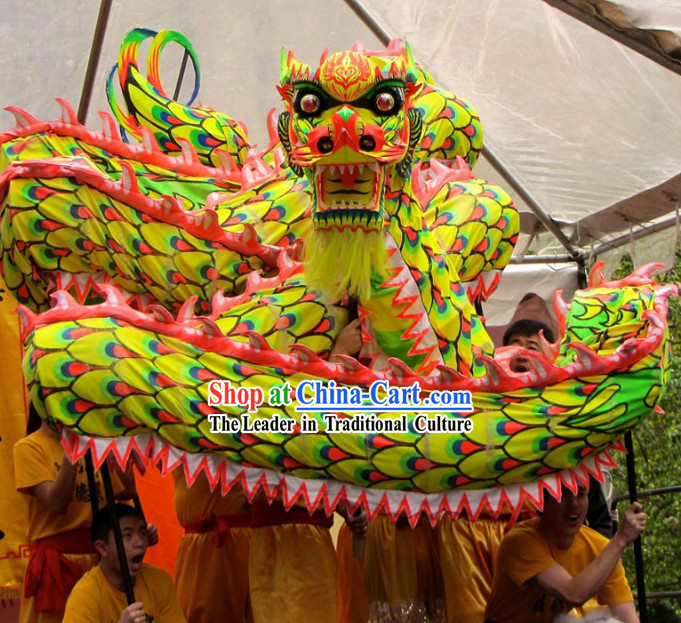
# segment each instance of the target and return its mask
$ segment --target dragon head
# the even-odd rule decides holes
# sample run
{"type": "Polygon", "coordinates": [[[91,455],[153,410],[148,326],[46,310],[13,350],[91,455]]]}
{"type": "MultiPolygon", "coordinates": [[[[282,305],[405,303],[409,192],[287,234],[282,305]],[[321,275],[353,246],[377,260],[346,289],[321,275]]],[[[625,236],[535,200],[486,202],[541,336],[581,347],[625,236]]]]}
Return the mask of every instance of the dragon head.
{"type": "Polygon", "coordinates": [[[366,52],[359,43],[350,51],[339,52],[330,56],[324,53],[316,71],[296,60],[292,53],[282,54],[282,66],[279,90],[285,102],[286,110],[279,118],[279,134],[291,167],[299,175],[306,174],[313,192],[312,220],[316,238],[316,250],[338,266],[342,249],[355,266],[363,264],[364,277],[352,276],[352,267],[344,266],[346,284],[366,280],[369,258],[366,249],[373,246],[362,236],[380,232],[385,224],[385,193],[388,179],[396,175],[406,179],[422,130],[422,115],[413,105],[413,100],[421,87],[417,69],[408,46],[392,46],[383,52],[366,52]],[[364,253],[365,262],[357,258],[364,253]]]}

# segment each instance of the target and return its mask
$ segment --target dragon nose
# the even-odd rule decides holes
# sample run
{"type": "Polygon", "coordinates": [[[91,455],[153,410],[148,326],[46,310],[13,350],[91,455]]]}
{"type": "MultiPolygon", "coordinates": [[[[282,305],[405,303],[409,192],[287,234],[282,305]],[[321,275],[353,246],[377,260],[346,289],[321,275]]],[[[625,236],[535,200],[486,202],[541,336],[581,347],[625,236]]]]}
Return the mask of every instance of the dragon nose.
{"type": "Polygon", "coordinates": [[[358,122],[360,118],[356,111],[347,106],[344,106],[332,115],[332,121],[334,130],[335,140],[338,145],[349,144],[355,147],[358,137],[358,122]]]}

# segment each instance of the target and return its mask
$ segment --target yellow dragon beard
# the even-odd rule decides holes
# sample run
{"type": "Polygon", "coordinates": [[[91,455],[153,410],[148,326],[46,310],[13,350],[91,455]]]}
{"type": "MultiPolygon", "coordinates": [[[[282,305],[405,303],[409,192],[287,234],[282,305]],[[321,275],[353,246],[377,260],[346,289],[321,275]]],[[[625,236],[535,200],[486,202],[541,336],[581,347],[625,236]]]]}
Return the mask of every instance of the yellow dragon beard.
{"type": "Polygon", "coordinates": [[[383,230],[341,229],[335,228],[319,230],[313,229],[306,241],[305,257],[307,284],[312,288],[321,292],[331,301],[337,301],[345,294],[367,300],[371,295],[371,283],[372,275],[383,276],[385,257],[383,230]]]}

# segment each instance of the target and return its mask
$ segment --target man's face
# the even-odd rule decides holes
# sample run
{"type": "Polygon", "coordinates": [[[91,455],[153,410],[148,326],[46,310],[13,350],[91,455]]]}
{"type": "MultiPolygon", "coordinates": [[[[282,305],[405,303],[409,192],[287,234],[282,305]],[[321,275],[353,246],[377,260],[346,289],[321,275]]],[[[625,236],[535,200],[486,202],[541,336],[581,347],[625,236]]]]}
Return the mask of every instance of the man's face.
{"type": "MultiPolygon", "coordinates": [[[[514,333],[509,338],[507,345],[523,348],[541,353],[540,339],[538,334],[526,335],[518,333],[514,333]]],[[[518,373],[529,372],[531,368],[529,360],[525,357],[519,355],[512,359],[509,366],[512,371],[518,373]]]]}
{"type": "Polygon", "coordinates": [[[579,531],[585,520],[588,507],[588,499],[586,486],[580,482],[578,486],[577,494],[573,494],[571,490],[563,486],[561,501],[557,502],[552,496],[548,495],[545,499],[545,505],[542,520],[546,525],[551,526],[551,529],[569,535],[576,535],[579,531]]]}
{"type": "MultiPolygon", "coordinates": [[[[121,518],[119,524],[121,529],[129,571],[133,577],[140,570],[148,545],[146,524],[138,517],[129,516],[121,518]]],[[[111,530],[105,547],[100,553],[110,559],[110,564],[120,573],[120,565],[117,552],[113,530],[111,530]]]]}

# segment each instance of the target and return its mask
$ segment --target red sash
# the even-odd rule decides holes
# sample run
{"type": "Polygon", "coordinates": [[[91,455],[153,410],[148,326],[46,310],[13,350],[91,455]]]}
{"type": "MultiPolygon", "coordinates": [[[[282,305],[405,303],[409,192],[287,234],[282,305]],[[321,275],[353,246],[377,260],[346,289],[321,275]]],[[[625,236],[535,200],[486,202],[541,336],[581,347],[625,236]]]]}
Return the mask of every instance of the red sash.
{"type": "Polygon", "coordinates": [[[70,531],[39,539],[32,543],[29,559],[24,581],[24,593],[27,598],[34,597],[34,611],[39,612],[64,612],[67,599],[72,589],[84,572],[82,566],[67,559],[63,554],[96,554],[89,529],[70,531]]]}
{"type": "Polygon", "coordinates": [[[291,524],[302,524],[313,525],[328,529],[332,527],[333,523],[333,516],[328,517],[322,510],[310,515],[306,509],[298,507],[293,507],[288,511],[284,510],[283,506],[279,505],[269,505],[265,502],[256,502],[253,506],[253,518],[251,526],[253,528],[291,524]]]}
{"type": "Polygon", "coordinates": [[[231,515],[215,515],[199,517],[190,522],[185,528],[185,534],[213,532],[215,546],[219,548],[223,546],[225,535],[233,528],[247,528],[251,527],[251,516],[248,514],[235,514],[231,515]]]}

